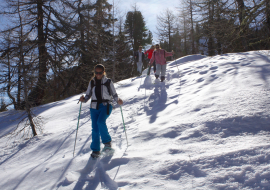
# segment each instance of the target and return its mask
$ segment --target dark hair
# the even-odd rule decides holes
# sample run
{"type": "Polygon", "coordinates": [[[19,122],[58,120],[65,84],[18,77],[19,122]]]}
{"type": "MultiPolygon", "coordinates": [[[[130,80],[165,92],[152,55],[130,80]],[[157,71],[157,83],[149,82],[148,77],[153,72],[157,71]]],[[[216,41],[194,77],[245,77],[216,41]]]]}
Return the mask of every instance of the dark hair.
{"type": "Polygon", "coordinates": [[[100,68],[103,70],[101,71],[105,71],[105,69],[104,65],[100,64],[97,64],[94,69],[99,68],[100,68]]]}
{"type": "Polygon", "coordinates": [[[162,49],[160,45],[158,44],[156,44],[155,47],[156,50],[156,46],[159,46],[159,49],[162,49]]]}

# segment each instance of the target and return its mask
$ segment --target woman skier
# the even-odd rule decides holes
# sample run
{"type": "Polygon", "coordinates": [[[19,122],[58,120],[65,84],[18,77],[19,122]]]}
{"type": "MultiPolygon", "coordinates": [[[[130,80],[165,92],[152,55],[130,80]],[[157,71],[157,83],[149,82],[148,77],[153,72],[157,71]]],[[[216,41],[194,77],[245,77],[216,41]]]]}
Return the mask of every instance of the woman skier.
{"type": "Polygon", "coordinates": [[[106,77],[105,68],[102,64],[95,65],[94,72],[95,70],[94,77],[90,81],[87,89],[85,97],[82,95],[79,101],[86,103],[92,96],[90,107],[90,112],[92,123],[92,142],[90,146],[92,150],[91,157],[95,158],[99,157],[100,153],[100,136],[105,148],[103,149],[107,148],[111,149],[111,137],[108,131],[107,125],[106,124],[106,120],[111,113],[112,109],[112,98],[121,106],[123,102],[118,96],[111,80],[106,77]]]}
{"type": "Polygon", "coordinates": [[[158,79],[160,74],[161,76],[161,81],[162,83],[165,79],[166,67],[166,57],[171,56],[173,56],[174,52],[167,52],[161,48],[159,44],[156,44],[155,47],[156,48],[154,52],[153,53],[152,57],[150,61],[150,66],[155,60],[156,66],[156,71],[155,75],[156,79],[158,79]]]}

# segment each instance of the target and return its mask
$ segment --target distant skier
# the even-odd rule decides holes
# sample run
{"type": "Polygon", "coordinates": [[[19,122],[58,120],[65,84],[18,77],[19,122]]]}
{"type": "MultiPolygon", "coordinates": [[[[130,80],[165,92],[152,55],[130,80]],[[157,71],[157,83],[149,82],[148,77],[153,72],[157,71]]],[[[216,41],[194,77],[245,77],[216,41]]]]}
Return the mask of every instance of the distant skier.
{"type": "Polygon", "coordinates": [[[161,74],[161,81],[162,83],[165,79],[166,67],[166,57],[171,56],[173,56],[174,52],[167,52],[161,48],[159,44],[156,44],[155,48],[156,48],[154,52],[153,53],[152,57],[150,61],[150,64],[151,66],[154,61],[156,62],[156,71],[155,76],[157,80],[161,74]]]}
{"type": "MultiPolygon", "coordinates": [[[[155,47],[153,44],[150,49],[145,52],[145,55],[148,54],[148,61],[149,63],[152,57],[152,55],[155,49],[155,47]]],[[[154,60],[153,64],[154,68],[154,72],[156,72],[156,65],[154,60]]]]}
{"type": "Polygon", "coordinates": [[[92,150],[91,157],[95,158],[99,157],[100,153],[100,136],[103,144],[104,144],[104,148],[111,148],[111,137],[108,131],[108,129],[106,124],[106,120],[111,113],[112,109],[112,100],[114,99],[121,106],[123,102],[118,96],[111,80],[106,77],[105,68],[102,64],[95,65],[94,72],[95,70],[94,77],[90,81],[87,89],[85,97],[82,95],[79,101],[86,103],[92,96],[90,107],[90,112],[92,123],[92,142],[90,146],[92,150]]]}
{"type": "Polygon", "coordinates": [[[137,69],[138,75],[141,75],[142,71],[143,62],[145,57],[144,58],[144,53],[142,51],[142,46],[139,46],[139,50],[134,53],[134,57],[135,61],[137,64],[137,69]]]}

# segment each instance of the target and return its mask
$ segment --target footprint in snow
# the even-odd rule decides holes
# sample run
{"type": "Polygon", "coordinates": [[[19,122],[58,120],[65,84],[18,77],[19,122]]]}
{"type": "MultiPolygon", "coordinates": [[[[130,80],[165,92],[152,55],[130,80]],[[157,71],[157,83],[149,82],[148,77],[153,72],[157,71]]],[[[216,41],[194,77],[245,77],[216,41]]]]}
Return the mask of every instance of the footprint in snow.
{"type": "Polygon", "coordinates": [[[205,79],[201,78],[196,81],[198,82],[203,82],[204,80],[205,79]]]}
{"type": "Polygon", "coordinates": [[[206,70],[202,71],[200,71],[199,74],[204,75],[202,74],[207,74],[208,71],[206,70]]]}
{"type": "Polygon", "coordinates": [[[210,70],[214,70],[218,68],[218,66],[214,66],[210,68],[210,70]]]}

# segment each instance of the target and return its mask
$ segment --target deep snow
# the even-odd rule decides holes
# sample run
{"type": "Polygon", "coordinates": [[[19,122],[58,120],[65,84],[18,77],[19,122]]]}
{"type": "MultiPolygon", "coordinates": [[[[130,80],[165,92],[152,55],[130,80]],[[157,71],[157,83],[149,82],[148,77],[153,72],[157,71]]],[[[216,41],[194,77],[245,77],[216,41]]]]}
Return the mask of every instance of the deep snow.
{"type": "Polygon", "coordinates": [[[124,100],[123,111],[129,143],[128,147],[123,129],[120,108],[116,107],[107,122],[110,133],[113,139],[114,155],[105,157],[94,161],[90,159],[91,127],[91,122],[89,114],[89,102],[82,105],[82,109],[75,155],[73,159],[73,149],[76,131],[79,106],[77,102],[80,95],[74,96],[63,100],[38,107],[34,109],[35,114],[43,118],[43,133],[33,138],[13,141],[4,135],[14,129],[20,120],[22,112],[12,111],[0,113],[0,145],[1,149],[0,158],[0,189],[45,189],[73,190],[86,189],[115,189],[119,188],[130,189],[256,189],[270,189],[270,132],[270,108],[270,51],[250,51],[252,52],[225,54],[212,57],[197,55],[186,56],[168,64],[165,83],[155,82],[153,72],[150,77],[146,77],[146,70],[142,76],[121,81],[115,84],[119,96],[124,100]]]}

